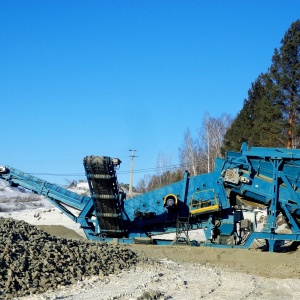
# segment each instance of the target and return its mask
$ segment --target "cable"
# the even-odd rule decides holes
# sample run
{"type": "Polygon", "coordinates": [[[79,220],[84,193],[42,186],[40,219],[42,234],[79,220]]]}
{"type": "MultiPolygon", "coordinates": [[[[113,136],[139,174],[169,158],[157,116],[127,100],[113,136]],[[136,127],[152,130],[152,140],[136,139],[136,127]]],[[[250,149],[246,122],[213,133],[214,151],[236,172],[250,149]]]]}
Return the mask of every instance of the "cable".
{"type": "Polygon", "coordinates": [[[63,174],[47,173],[27,173],[31,175],[36,175],[51,176],[85,176],[85,173],[77,173],[73,174],[71,173],[67,174],[63,174]]]}
{"type": "MultiPolygon", "coordinates": [[[[181,167],[182,167],[186,164],[177,164],[179,165],[174,165],[163,167],[150,168],[142,169],[135,170],[133,173],[148,173],[159,170],[172,170],[181,167]]],[[[85,176],[85,173],[63,173],[65,174],[59,173],[29,173],[27,174],[33,175],[52,176],[85,176]]],[[[129,171],[118,171],[117,173],[121,175],[128,174],[131,172],[129,171]]]]}
{"type": "MultiPolygon", "coordinates": [[[[186,166],[188,164],[179,164],[177,165],[173,165],[162,167],[150,168],[135,170],[134,173],[141,173],[154,171],[161,170],[170,170],[175,169],[186,166]]],[[[118,174],[127,174],[131,171],[119,171],[118,174]]]]}

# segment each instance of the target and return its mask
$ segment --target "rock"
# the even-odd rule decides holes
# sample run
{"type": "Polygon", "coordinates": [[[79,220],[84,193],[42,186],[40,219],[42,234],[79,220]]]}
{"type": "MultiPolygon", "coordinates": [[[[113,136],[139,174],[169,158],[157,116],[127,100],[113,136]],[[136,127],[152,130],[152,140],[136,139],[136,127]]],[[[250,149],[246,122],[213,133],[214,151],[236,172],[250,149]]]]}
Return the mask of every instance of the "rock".
{"type": "Polygon", "coordinates": [[[29,295],[43,292],[49,289],[54,289],[62,285],[69,285],[76,282],[84,277],[95,275],[109,275],[134,266],[138,261],[137,255],[129,249],[122,249],[117,245],[109,245],[105,243],[90,242],[85,240],[74,240],[63,238],[58,238],[50,235],[23,221],[17,221],[13,219],[0,218],[0,299],[7,299],[29,295]]]}

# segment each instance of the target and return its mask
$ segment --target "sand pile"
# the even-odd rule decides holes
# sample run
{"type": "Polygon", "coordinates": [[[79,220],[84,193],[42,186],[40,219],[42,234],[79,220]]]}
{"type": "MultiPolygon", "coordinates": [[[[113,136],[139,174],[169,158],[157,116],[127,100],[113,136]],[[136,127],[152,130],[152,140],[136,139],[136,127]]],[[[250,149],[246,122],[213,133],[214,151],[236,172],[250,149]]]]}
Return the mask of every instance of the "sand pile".
{"type": "Polygon", "coordinates": [[[12,219],[0,218],[0,299],[11,298],[40,293],[50,289],[54,289],[59,286],[69,285],[83,279],[87,276],[98,275],[108,275],[116,273],[124,269],[128,269],[136,264],[138,260],[136,254],[128,249],[123,249],[116,245],[109,245],[105,243],[98,243],[54,237],[23,221],[19,221],[12,219]]]}

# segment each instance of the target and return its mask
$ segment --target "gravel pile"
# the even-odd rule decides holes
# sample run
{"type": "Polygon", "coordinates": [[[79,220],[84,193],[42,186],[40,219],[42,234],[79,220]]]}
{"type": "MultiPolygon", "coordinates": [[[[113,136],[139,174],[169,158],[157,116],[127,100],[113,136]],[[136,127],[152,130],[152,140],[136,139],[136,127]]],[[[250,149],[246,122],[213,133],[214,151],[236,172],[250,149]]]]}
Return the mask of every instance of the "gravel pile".
{"type": "Polygon", "coordinates": [[[46,290],[56,288],[61,285],[69,285],[83,279],[85,276],[100,275],[109,275],[131,267],[137,263],[138,259],[135,253],[127,249],[122,248],[117,245],[109,245],[105,243],[98,243],[54,237],[23,221],[17,221],[12,219],[0,218],[0,299],[6,299],[45,292],[46,290]]]}

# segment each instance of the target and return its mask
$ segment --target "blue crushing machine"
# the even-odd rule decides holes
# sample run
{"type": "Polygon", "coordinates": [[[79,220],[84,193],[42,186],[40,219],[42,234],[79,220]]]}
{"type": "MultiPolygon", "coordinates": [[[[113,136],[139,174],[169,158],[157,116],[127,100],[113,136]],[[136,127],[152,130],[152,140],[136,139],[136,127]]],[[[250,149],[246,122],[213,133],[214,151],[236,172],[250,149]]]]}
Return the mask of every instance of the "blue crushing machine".
{"type": "Polygon", "coordinates": [[[252,147],[250,150],[244,142],[240,152],[228,152],[225,158],[216,158],[214,172],[191,177],[186,170],[183,180],[126,200],[126,194],[120,189],[117,179],[117,168],[121,163],[120,159],[103,156],[86,156],[83,162],[90,190],[90,196],[83,196],[8,166],[0,165],[0,178],[9,182],[11,186],[21,186],[45,197],[75,222],[79,223],[88,240],[124,243],[146,243],[161,244],[184,243],[200,246],[241,248],[248,249],[255,240],[265,240],[268,251],[274,251],[276,242],[291,241],[293,245],[298,245],[300,237],[300,150],[293,149],[252,147]],[[246,208],[250,205],[264,207],[266,211],[266,221],[263,228],[258,229],[254,212],[246,208]],[[278,233],[276,219],[280,213],[290,229],[289,233],[278,233]]]}

